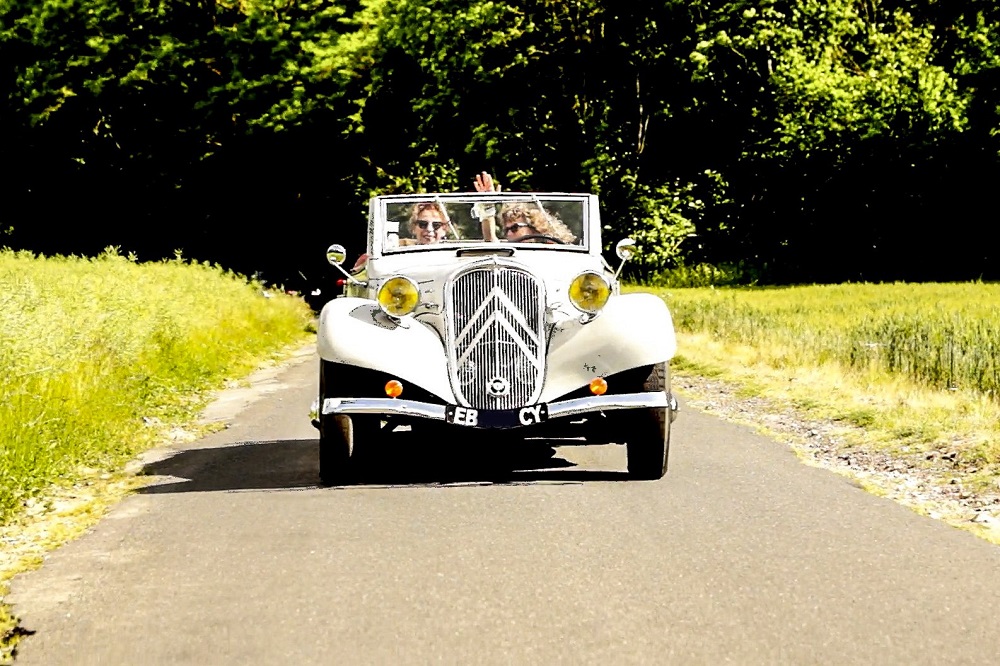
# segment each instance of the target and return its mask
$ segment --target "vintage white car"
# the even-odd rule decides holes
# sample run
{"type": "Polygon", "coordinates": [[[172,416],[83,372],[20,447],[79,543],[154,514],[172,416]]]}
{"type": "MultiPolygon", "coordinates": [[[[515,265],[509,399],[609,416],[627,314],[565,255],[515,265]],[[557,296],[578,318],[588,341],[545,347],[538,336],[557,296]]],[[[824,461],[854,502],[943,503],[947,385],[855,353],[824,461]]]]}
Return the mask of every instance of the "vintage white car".
{"type": "MultiPolygon", "coordinates": [[[[341,267],[347,255],[343,245],[331,245],[327,258],[344,273],[345,293],[323,306],[318,325],[319,397],[313,408],[313,422],[319,430],[320,481],[331,486],[355,481],[358,452],[399,430],[487,431],[510,439],[510,447],[527,437],[547,437],[565,444],[617,443],[626,445],[629,478],[660,479],[667,471],[670,431],[678,406],[670,391],[669,362],[677,349],[671,316],[663,300],[649,293],[620,294],[617,271],[602,258],[600,203],[596,195],[553,193],[445,193],[380,196],[370,202],[367,252],[351,271],[341,267]]],[[[623,263],[637,248],[626,238],[617,245],[623,263]]],[[[477,437],[467,437],[468,447],[476,447],[477,437]]]]}

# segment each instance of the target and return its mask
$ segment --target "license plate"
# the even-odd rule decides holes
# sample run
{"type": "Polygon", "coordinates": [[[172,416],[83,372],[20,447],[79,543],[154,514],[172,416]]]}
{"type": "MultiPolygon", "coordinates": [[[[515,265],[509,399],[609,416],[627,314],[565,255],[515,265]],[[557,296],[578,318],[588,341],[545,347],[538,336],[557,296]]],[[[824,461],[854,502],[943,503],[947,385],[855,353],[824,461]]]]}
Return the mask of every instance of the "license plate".
{"type": "Polygon", "coordinates": [[[451,405],[446,405],[446,422],[458,425],[483,428],[509,428],[532,425],[547,420],[548,416],[548,409],[546,404],[538,404],[517,409],[503,410],[495,410],[477,409],[451,405]]]}

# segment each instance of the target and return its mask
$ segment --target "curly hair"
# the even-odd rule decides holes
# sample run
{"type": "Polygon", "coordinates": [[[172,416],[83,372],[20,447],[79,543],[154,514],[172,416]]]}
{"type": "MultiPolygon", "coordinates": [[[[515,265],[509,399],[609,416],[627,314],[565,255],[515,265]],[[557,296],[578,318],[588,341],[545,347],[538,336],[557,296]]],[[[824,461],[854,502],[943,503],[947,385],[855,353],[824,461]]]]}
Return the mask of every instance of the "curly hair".
{"type": "Polygon", "coordinates": [[[436,202],[421,202],[413,205],[410,216],[409,221],[411,225],[416,222],[420,213],[426,210],[436,210],[450,226],[450,217],[444,205],[444,204],[436,202]]]}
{"type": "Polygon", "coordinates": [[[574,243],[577,239],[568,226],[552,214],[540,208],[536,204],[528,202],[511,202],[503,204],[499,214],[501,226],[505,228],[510,223],[523,220],[530,226],[534,233],[552,237],[566,243],[574,243]]]}

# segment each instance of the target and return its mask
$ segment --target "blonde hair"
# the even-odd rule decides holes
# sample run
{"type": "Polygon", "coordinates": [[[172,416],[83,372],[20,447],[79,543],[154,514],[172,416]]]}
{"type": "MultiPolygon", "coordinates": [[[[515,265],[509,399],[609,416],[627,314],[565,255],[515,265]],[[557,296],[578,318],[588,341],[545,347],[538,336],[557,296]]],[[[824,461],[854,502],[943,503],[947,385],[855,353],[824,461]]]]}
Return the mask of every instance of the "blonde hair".
{"type": "Polygon", "coordinates": [[[574,243],[576,238],[567,225],[560,220],[554,215],[529,202],[510,202],[503,205],[499,214],[502,227],[506,228],[509,223],[518,221],[523,218],[537,234],[553,237],[566,243],[574,243]]]}
{"type": "Polygon", "coordinates": [[[419,214],[427,210],[433,210],[439,213],[444,221],[450,226],[450,218],[443,204],[436,202],[421,202],[413,205],[410,217],[408,222],[412,225],[417,222],[419,214]]]}

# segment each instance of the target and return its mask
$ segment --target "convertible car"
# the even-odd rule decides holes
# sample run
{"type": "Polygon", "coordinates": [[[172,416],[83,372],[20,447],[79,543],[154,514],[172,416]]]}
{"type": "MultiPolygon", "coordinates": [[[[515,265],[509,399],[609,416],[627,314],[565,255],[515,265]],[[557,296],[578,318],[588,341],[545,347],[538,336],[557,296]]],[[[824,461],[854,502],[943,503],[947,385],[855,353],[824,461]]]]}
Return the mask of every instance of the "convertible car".
{"type": "MultiPolygon", "coordinates": [[[[326,256],[343,273],[344,293],[323,306],[318,326],[319,394],[313,409],[313,423],[319,430],[320,481],[330,486],[351,483],[356,477],[357,452],[400,430],[487,432],[509,438],[511,447],[524,437],[548,437],[568,443],[616,443],[626,445],[628,477],[654,481],[667,471],[671,424],[678,410],[670,389],[669,363],[677,348],[671,314],[662,299],[647,293],[620,294],[618,279],[622,264],[638,249],[630,238],[617,243],[618,269],[603,259],[599,200],[595,195],[554,193],[443,193],[381,196],[370,201],[367,248],[351,270],[343,266],[348,256],[343,245],[331,245],[326,256]]],[[[476,446],[477,437],[467,437],[468,447],[476,446]]]]}

